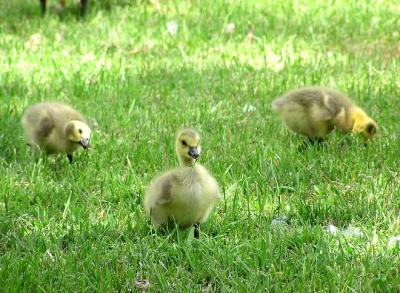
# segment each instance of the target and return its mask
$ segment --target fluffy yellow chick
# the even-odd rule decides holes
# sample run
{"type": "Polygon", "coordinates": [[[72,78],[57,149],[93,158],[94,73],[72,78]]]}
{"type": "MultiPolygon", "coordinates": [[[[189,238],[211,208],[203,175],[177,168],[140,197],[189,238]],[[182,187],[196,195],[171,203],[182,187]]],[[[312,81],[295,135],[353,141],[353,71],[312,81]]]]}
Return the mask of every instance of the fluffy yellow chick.
{"type": "Polygon", "coordinates": [[[91,130],[82,114],[78,112],[71,107],[65,104],[54,102],[42,102],[31,106],[26,109],[22,117],[21,122],[23,128],[29,145],[38,147],[49,154],[56,153],[66,153],[70,163],[72,163],[73,157],[73,152],[77,150],[80,145],[85,149],[90,147],[89,143],[91,134],[91,130]]]}
{"type": "Polygon", "coordinates": [[[322,87],[306,87],[291,91],[283,96],[276,99],[272,102],[272,107],[278,114],[288,128],[295,132],[308,137],[311,140],[315,140],[322,141],[335,127],[344,133],[352,132],[355,134],[362,134],[366,140],[371,139],[377,132],[377,123],[372,119],[359,107],[343,94],[335,90],[322,87]]]}
{"type": "Polygon", "coordinates": [[[195,238],[199,237],[198,225],[206,221],[210,213],[220,197],[219,192],[219,187],[214,177],[210,175],[206,168],[196,162],[200,155],[201,150],[199,133],[192,129],[185,129],[177,132],[176,143],[176,152],[180,162],[180,167],[171,170],[154,179],[150,186],[146,190],[144,200],[144,208],[148,215],[150,215],[152,222],[156,227],[164,226],[173,220],[180,228],[195,227],[195,238]]]}

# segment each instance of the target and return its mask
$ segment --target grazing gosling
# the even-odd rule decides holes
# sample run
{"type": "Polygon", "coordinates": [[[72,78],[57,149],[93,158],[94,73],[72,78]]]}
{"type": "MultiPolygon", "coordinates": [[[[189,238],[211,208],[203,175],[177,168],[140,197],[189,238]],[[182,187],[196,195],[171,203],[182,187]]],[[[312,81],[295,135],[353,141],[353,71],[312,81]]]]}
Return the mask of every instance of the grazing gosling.
{"type": "MultiPolygon", "coordinates": [[[[85,16],[87,9],[89,0],[80,0],[80,13],[82,17],[85,16]]],[[[47,4],[47,0],[40,0],[40,6],[42,15],[44,15],[46,12],[47,4]]],[[[63,9],[66,5],[66,0],[59,0],[59,2],[63,9]]]]}
{"type": "Polygon", "coordinates": [[[325,138],[335,127],[344,133],[352,132],[355,134],[359,134],[363,135],[366,141],[372,138],[377,132],[377,123],[367,115],[361,108],[356,105],[347,97],[341,93],[335,90],[321,87],[307,87],[291,91],[283,96],[276,99],[272,102],[272,107],[278,114],[288,128],[295,132],[308,137],[310,141],[315,141],[322,142],[325,138]]]}
{"type": "Polygon", "coordinates": [[[49,154],[58,153],[66,153],[70,163],[73,161],[73,153],[80,145],[85,149],[90,148],[89,139],[90,141],[91,130],[87,124],[85,119],[82,114],[65,104],[54,102],[43,102],[31,106],[26,109],[21,119],[21,123],[25,133],[29,145],[38,147],[49,154]]]}
{"type": "Polygon", "coordinates": [[[145,210],[150,216],[153,224],[157,227],[164,226],[173,220],[180,228],[195,227],[194,234],[195,238],[199,237],[198,225],[206,221],[211,211],[219,199],[219,187],[214,177],[210,175],[206,168],[197,163],[201,150],[199,133],[192,129],[185,129],[177,132],[176,143],[176,152],[180,163],[180,167],[168,171],[155,179],[145,192],[144,203],[145,210]]]}

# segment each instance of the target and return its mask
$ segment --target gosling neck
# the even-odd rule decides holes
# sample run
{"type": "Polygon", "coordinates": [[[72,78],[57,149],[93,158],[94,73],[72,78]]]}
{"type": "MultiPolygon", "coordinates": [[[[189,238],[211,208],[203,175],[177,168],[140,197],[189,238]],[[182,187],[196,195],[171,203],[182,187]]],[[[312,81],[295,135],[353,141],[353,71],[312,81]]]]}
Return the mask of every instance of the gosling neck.
{"type": "Polygon", "coordinates": [[[190,167],[194,166],[195,162],[196,161],[192,158],[188,158],[181,155],[178,155],[179,160],[180,164],[180,166],[185,167],[190,167]]]}
{"type": "Polygon", "coordinates": [[[350,109],[351,113],[351,123],[353,128],[358,124],[363,124],[368,118],[367,114],[360,108],[356,106],[355,106],[350,109]]]}

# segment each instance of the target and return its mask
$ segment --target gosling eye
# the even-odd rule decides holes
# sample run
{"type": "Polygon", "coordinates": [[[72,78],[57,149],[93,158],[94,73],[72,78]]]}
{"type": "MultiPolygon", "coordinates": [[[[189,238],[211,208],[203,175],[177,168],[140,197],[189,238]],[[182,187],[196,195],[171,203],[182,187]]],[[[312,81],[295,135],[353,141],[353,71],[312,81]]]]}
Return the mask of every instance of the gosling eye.
{"type": "Polygon", "coordinates": [[[82,129],[78,129],[79,133],[82,134],[82,129]]]}
{"type": "Polygon", "coordinates": [[[187,144],[185,140],[182,140],[181,142],[183,146],[187,146],[187,144]]]}

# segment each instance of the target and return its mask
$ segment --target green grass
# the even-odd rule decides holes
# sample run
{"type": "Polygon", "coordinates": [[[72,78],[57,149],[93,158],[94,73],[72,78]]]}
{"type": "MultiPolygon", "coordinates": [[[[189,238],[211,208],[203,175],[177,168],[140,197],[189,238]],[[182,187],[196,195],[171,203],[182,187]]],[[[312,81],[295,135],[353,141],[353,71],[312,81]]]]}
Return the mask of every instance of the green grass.
{"type": "Polygon", "coordinates": [[[344,291],[398,291],[400,282],[399,249],[387,249],[387,238],[400,234],[399,139],[400,8],[392,1],[300,1],[216,1],[212,0],[161,1],[160,11],[146,1],[92,1],[87,18],[80,21],[75,1],[69,1],[66,11],[59,15],[51,9],[45,18],[40,17],[38,1],[17,0],[0,3],[0,283],[3,291],[119,291],[136,290],[136,280],[148,280],[153,292],[180,291],[299,291],[321,290],[344,291]],[[193,231],[172,231],[164,235],[154,230],[141,208],[144,188],[156,174],[177,164],[173,147],[175,130],[183,126],[195,127],[201,132],[203,151],[201,162],[215,175],[223,191],[223,198],[206,224],[202,225],[200,240],[193,240],[193,231]],[[330,86],[346,92],[379,123],[379,137],[366,148],[355,138],[333,133],[326,149],[311,148],[302,153],[297,151],[302,139],[286,130],[271,110],[270,101],[290,89],[310,84],[330,86]],[[94,130],[91,151],[78,153],[75,164],[69,165],[65,156],[43,157],[36,162],[26,147],[19,121],[23,108],[41,100],[57,100],[69,103],[87,115],[94,130]],[[343,229],[350,225],[361,228],[365,236],[347,238],[325,232],[329,222],[343,229]],[[271,228],[271,221],[279,215],[288,215],[291,223],[290,231],[280,233],[271,228]],[[167,32],[167,23],[172,21],[179,26],[174,37],[167,32]],[[228,23],[235,23],[235,29],[231,34],[223,31],[228,23]],[[40,43],[28,42],[34,34],[40,34],[40,43]],[[246,37],[250,31],[255,35],[250,42],[246,37]]]}

